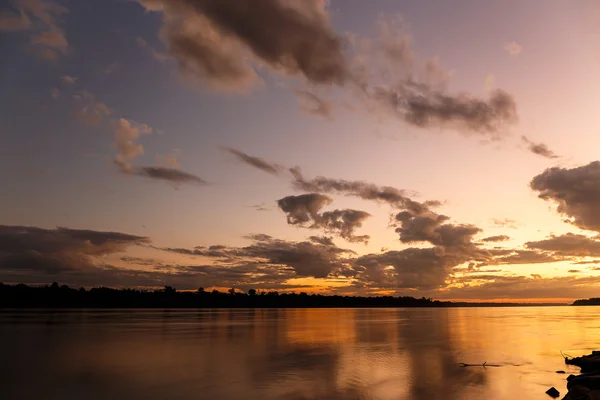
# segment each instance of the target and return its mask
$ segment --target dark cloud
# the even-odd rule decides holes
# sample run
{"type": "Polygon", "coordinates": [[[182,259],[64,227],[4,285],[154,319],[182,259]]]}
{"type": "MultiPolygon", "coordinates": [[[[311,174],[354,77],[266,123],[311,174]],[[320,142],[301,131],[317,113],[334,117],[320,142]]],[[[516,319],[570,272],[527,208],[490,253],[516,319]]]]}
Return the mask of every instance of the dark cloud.
{"type": "Polygon", "coordinates": [[[514,265],[525,264],[548,263],[563,261],[564,257],[559,256],[545,252],[533,250],[510,249],[508,250],[489,250],[490,253],[495,256],[490,262],[490,264],[507,264],[514,265]]]}
{"type": "Polygon", "coordinates": [[[558,212],[568,217],[569,222],[583,229],[600,232],[600,161],[595,161],[583,166],[572,168],[553,167],[546,170],[532,179],[530,186],[533,190],[539,192],[539,198],[556,202],[558,212]]]}
{"type": "Polygon", "coordinates": [[[166,181],[174,185],[185,184],[204,185],[208,184],[206,181],[195,175],[173,168],[157,166],[133,166],[123,162],[118,158],[114,161],[120,172],[127,175],[131,175],[166,181]]]}
{"type": "Polygon", "coordinates": [[[176,169],[164,167],[158,167],[149,166],[145,167],[141,167],[134,169],[134,174],[141,176],[145,176],[150,178],[163,180],[177,184],[182,183],[187,183],[201,185],[207,184],[207,182],[195,175],[176,169]]]}
{"type": "Polygon", "coordinates": [[[365,220],[370,217],[369,213],[363,211],[348,209],[328,211],[320,213],[321,209],[332,202],[331,198],[321,194],[313,193],[296,196],[288,196],[278,200],[277,204],[282,211],[286,214],[288,224],[295,225],[304,226],[311,229],[322,229],[327,232],[336,233],[341,237],[351,242],[362,242],[366,243],[370,238],[368,235],[356,236],[354,232],[356,228],[360,228],[365,220]]]}
{"type": "Polygon", "coordinates": [[[161,250],[194,256],[201,256],[220,259],[219,262],[223,263],[232,268],[251,265],[260,266],[267,266],[288,271],[288,277],[308,277],[325,278],[331,274],[346,269],[346,265],[352,260],[348,256],[354,253],[349,250],[343,249],[325,241],[308,241],[294,242],[276,239],[264,234],[256,234],[246,237],[254,242],[250,245],[243,247],[226,247],[216,250],[198,249],[165,248],[161,250]]]}
{"type": "Polygon", "coordinates": [[[552,236],[547,239],[539,241],[530,241],[525,244],[527,248],[546,251],[550,251],[556,254],[566,256],[576,256],[580,257],[591,256],[596,257],[600,256],[600,241],[580,234],[567,233],[559,236],[552,236]]]}
{"type": "Polygon", "coordinates": [[[334,246],[333,238],[332,237],[322,236],[310,236],[309,239],[312,242],[328,246],[334,246]]]}
{"type": "Polygon", "coordinates": [[[342,52],[342,42],[331,28],[322,1],[314,0],[299,2],[290,2],[275,0],[260,0],[249,2],[230,0],[139,0],[148,9],[163,12],[163,25],[162,34],[171,54],[185,71],[194,75],[207,83],[235,90],[252,84],[259,80],[252,64],[261,64],[290,75],[299,75],[314,83],[331,83],[342,84],[348,77],[347,65],[342,52]],[[264,21],[270,21],[266,30],[264,21]]]}
{"type": "Polygon", "coordinates": [[[510,239],[510,237],[506,235],[494,235],[496,236],[492,236],[481,239],[484,242],[499,242],[506,241],[510,239]]]}
{"type": "Polygon", "coordinates": [[[576,269],[572,269],[567,271],[570,273],[580,273],[581,271],[576,269]]]}
{"type": "Polygon", "coordinates": [[[278,175],[283,171],[283,167],[279,166],[280,165],[270,163],[261,158],[249,155],[241,151],[231,148],[226,148],[223,149],[234,155],[241,161],[249,165],[259,169],[270,174],[274,175],[278,175]]]}
{"type": "Polygon", "coordinates": [[[288,224],[294,225],[307,223],[318,219],[319,211],[325,206],[331,203],[332,199],[327,196],[316,193],[310,193],[297,196],[288,196],[278,200],[277,203],[279,207],[286,215],[288,224]]]}
{"type": "Polygon", "coordinates": [[[129,246],[149,243],[149,238],[115,232],[105,232],[64,228],[48,229],[20,226],[0,226],[0,270],[5,274],[49,274],[68,273],[95,268],[99,257],[114,253],[125,251],[129,246]]]}
{"type": "Polygon", "coordinates": [[[374,89],[373,98],[382,105],[399,116],[406,122],[412,125],[423,128],[440,127],[452,127],[482,134],[489,134],[494,135],[507,125],[515,123],[518,119],[515,101],[511,95],[500,90],[494,91],[487,100],[478,99],[466,94],[450,95],[423,83],[415,84],[410,82],[401,84],[395,88],[379,86],[374,89]]]}
{"type": "Polygon", "coordinates": [[[378,287],[397,288],[430,289],[443,286],[446,279],[449,275],[453,266],[453,262],[445,257],[443,249],[435,248],[410,248],[400,251],[390,251],[379,254],[370,254],[356,258],[354,265],[354,271],[357,279],[360,283],[378,287]]]}
{"type": "Polygon", "coordinates": [[[533,153],[539,155],[543,157],[552,159],[559,158],[557,154],[550,150],[546,144],[542,143],[536,143],[529,140],[526,136],[522,136],[521,138],[523,142],[527,145],[528,150],[533,153]]]}
{"type": "Polygon", "coordinates": [[[398,209],[405,209],[417,215],[423,214],[429,212],[431,208],[442,204],[438,201],[428,201],[421,203],[413,200],[406,196],[406,191],[387,186],[378,186],[371,183],[360,181],[351,181],[339,179],[333,179],[320,176],[311,180],[305,179],[299,167],[294,167],[289,170],[293,177],[292,184],[295,189],[304,191],[352,196],[368,200],[386,203],[398,209]]]}
{"type": "Polygon", "coordinates": [[[498,275],[488,276],[484,283],[471,284],[467,276],[462,285],[449,287],[443,291],[424,293],[425,295],[449,299],[504,299],[508,300],[515,299],[570,299],[596,297],[598,292],[598,277],[570,276],[566,277],[544,278],[538,274],[533,273],[531,277],[521,276],[508,276],[498,275]]]}

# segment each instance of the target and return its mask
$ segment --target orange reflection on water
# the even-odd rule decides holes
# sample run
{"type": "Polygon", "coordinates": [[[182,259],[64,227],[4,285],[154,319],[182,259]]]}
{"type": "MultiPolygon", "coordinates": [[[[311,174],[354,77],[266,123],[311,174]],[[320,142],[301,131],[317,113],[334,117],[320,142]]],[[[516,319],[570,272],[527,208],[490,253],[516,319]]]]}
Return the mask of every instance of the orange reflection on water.
{"type": "Polygon", "coordinates": [[[540,398],[548,387],[555,386],[562,392],[565,386],[564,376],[555,374],[555,369],[565,369],[559,350],[575,354],[586,352],[592,347],[600,325],[592,308],[550,307],[544,308],[385,309],[147,310],[43,312],[0,312],[1,352],[11,363],[0,364],[0,372],[8,383],[3,389],[10,398],[102,399],[107,398],[230,399],[330,399],[334,400],[365,399],[515,399],[540,398]],[[458,363],[484,363],[504,365],[500,367],[461,367],[458,363]]]}

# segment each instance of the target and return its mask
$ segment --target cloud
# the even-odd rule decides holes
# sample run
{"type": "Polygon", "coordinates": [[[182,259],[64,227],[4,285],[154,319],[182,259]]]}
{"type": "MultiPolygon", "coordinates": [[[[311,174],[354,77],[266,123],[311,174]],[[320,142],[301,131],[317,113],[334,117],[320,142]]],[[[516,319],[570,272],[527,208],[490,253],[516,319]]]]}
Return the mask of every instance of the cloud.
{"type": "Polygon", "coordinates": [[[322,117],[330,120],[333,116],[333,103],[325,99],[323,99],[311,92],[303,90],[295,90],[296,97],[297,97],[301,104],[301,108],[304,112],[308,114],[322,117]]]}
{"type": "Polygon", "coordinates": [[[459,285],[447,288],[442,291],[428,294],[438,298],[457,299],[533,299],[537,298],[550,299],[563,298],[567,299],[596,297],[599,289],[597,277],[590,276],[588,277],[576,276],[545,278],[538,274],[533,273],[531,277],[519,276],[504,276],[500,275],[490,276],[479,284],[469,283],[468,279],[459,285]]]}
{"type": "Polygon", "coordinates": [[[73,96],[82,105],[77,107],[75,110],[75,116],[85,123],[92,125],[98,125],[101,123],[112,114],[111,109],[105,104],[101,102],[98,102],[92,94],[86,91],[83,91],[73,96]]]}
{"type": "Polygon", "coordinates": [[[243,2],[228,0],[140,0],[147,10],[162,12],[163,18],[162,39],[166,42],[170,53],[177,61],[184,72],[193,75],[212,86],[232,90],[243,90],[260,80],[254,68],[259,65],[264,65],[275,71],[280,71],[289,75],[301,76],[314,83],[343,83],[348,77],[347,65],[342,54],[342,42],[329,25],[328,16],[320,0],[312,0],[301,2],[290,2],[274,0],[261,0],[250,5],[243,2]],[[271,21],[267,30],[264,24],[265,20],[271,21]]]}
{"type": "Polygon", "coordinates": [[[149,53],[152,57],[158,61],[163,62],[164,62],[170,59],[170,57],[168,54],[159,52],[149,45],[146,40],[140,37],[136,37],[136,43],[143,49],[149,53]]]}
{"type": "Polygon", "coordinates": [[[490,221],[496,226],[501,227],[515,229],[518,227],[518,221],[507,218],[500,219],[496,218],[495,218],[490,221]]]}
{"type": "Polygon", "coordinates": [[[259,266],[273,268],[279,273],[284,274],[285,279],[296,277],[307,277],[324,278],[346,269],[351,260],[347,257],[354,252],[339,248],[331,243],[317,243],[310,241],[293,242],[273,238],[263,234],[258,234],[247,237],[254,242],[246,247],[227,247],[216,250],[204,249],[172,249],[168,248],[162,250],[183,254],[221,259],[228,263],[232,270],[240,266],[247,268],[255,268],[259,266]]]}
{"type": "Polygon", "coordinates": [[[506,241],[510,239],[510,237],[506,235],[494,235],[496,236],[492,236],[481,239],[484,242],[497,242],[506,241]]]}
{"type": "Polygon", "coordinates": [[[235,156],[239,160],[249,165],[259,169],[270,174],[274,175],[278,175],[283,171],[283,167],[279,165],[270,163],[261,158],[249,155],[243,152],[229,147],[225,147],[224,150],[235,156]]]}
{"type": "Polygon", "coordinates": [[[430,289],[442,287],[446,279],[455,265],[451,260],[446,258],[442,249],[436,248],[409,248],[399,251],[390,251],[379,254],[370,254],[358,257],[354,263],[354,270],[357,279],[361,284],[382,288],[423,289],[430,289]]]}
{"type": "Polygon", "coordinates": [[[67,54],[69,51],[69,44],[64,32],[59,26],[58,19],[64,14],[68,13],[68,9],[50,0],[14,0],[14,10],[6,9],[0,10],[0,31],[31,31],[30,42],[37,50],[39,56],[44,59],[54,61],[60,57],[60,54],[67,54]]]}
{"type": "Polygon", "coordinates": [[[347,209],[328,211],[320,213],[320,210],[327,205],[331,204],[332,200],[327,196],[315,193],[310,193],[297,196],[288,196],[278,200],[277,203],[279,207],[286,215],[288,224],[292,225],[305,226],[311,229],[322,229],[328,232],[337,234],[341,237],[351,242],[362,242],[367,243],[370,238],[368,235],[356,236],[354,232],[356,228],[360,228],[365,220],[370,217],[369,213],[363,211],[347,209]]]}
{"type": "Polygon", "coordinates": [[[543,157],[552,159],[559,158],[557,154],[550,150],[546,144],[542,143],[536,143],[529,140],[526,136],[522,136],[521,138],[523,142],[527,145],[528,150],[533,153],[539,155],[543,157]]]}
{"type": "Polygon", "coordinates": [[[61,77],[62,82],[69,85],[73,85],[77,83],[76,82],[78,78],[72,76],[66,75],[61,77]]]}
{"type": "Polygon", "coordinates": [[[487,100],[475,98],[466,93],[460,93],[456,95],[449,95],[439,90],[433,89],[428,85],[405,82],[399,84],[395,87],[385,86],[379,86],[374,89],[373,98],[380,104],[394,114],[400,117],[407,123],[421,128],[444,127],[456,128],[470,132],[494,135],[507,125],[515,123],[518,119],[515,101],[511,95],[501,90],[493,90],[487,100]]]}
{"type": "Polygon", "coordinates": [[[143,167],[133,167],[132,174],[145,177],[167,181],[176,184],[184,183],[200,185],[207,185],[206,181],[195,175],[176,169],[164,167],[148,166],[143,167]]]}
{"type": "Polygon", "coordinates": [[[51,92],[51,96],[53,99],[57,99],[59,98],[61,93],[59,89],[57,88],[53,88],[51,92]]]}
{"type": "Polygon", "coordinates": [[[20,274],[39,273],[49,275],[61,274],[95,267],[99,257],[110,254],[125,251],[129,246],[149,243],[149,239],[144,237],[115,232],[105,232],[64,228],[49,229],[21,226],[9,226],[1,225],[0,230],[0,270],[4,274],[20,274]]]}
{"type": "Polygon", "coordinates": [[[6,9],[0,11],[0,31],[4,31],[13,32],[18,31],[27,30],[31,28],[32,24],[31,20],[23,10],[17,11],[6,9]]]}
{"type": "Polygon", "coordinates": [[[487,94],[488,93],[492,92],[496,86],[495,75],[490,73],[486,77],[484,81],[484,90],[487,94]]]}
{"type": "Polygon", "coordinates": [[[584,257],[589,256],[596,257],[600,256],[600,241],[580,234],[567,233],[559,236],[550,236],[550,238],[544,240],[527,242],[525,246],[531,249],[536,249],[546,251],[550,251],[556,254],[566,256],[573,256],[584,257]]]}
{"type": "Polygon", "coordinates": [[[522,52],[523,48],[523,47],[514,41],[507,43],[504,46],[505,50],[512,56],[516,56],[520,54],[522,52]]]}
{"type": "Polygon", "coordinates": [[[545,200],[551,201],[557,204],[557,211],[567,217],[569,222],[583,229],[600,232],[600,161],[595,161],[586,165],[573,168],[551,167],[532,179],[530,186],[534,191],[539,192],[538,197],[545,200]]]}
{"type": "Polygon", "coordinates": [[[324,245],[329,246],[335,246],[334,242],[332,237],[322,236],[311,236],[310,235],[309,240],[315,243],[324,245]]]}
{"type": "Polygon", "coordinates": [[[366,200],[370,200],[382,203],[386,203],[395,208],[406,209],[416,214],[420,214],[429,212],[430,208],[441,205],[440,201],[428,201],[421,203],[408,198],[404,190],[388,186],[378,186],[371,183],[360,181],[352,181],[322,177],[320,176],[311,180],[305,179],[299,167],[294,167],[289,170],[293,177],[292,184],[295,189],[309,192],[313,192],[353,196],[366,200]]]}
{"type": "Polygon", "coordinates": [[[496,265],[501,264],[514,265],[527,264],[550,263],[562,261],[566,258],[560,256],[541,251],[533,250],[512,249],[500,250],[488,250],[495,257],[482,265],[496,265]]]}
{"type": "Polygon", "coordinates": [[[145,124],[139,124],[121,117],[119,120],[113,121],[113,126],[115,133],[115,146],[119,152],[120,159],[125,162],[125,161],[130,160],[144,153],[143,145],[141,145],[134,142],[139,138],[140,134],[147,134],[152,132],[152,128],[145,124]]]}

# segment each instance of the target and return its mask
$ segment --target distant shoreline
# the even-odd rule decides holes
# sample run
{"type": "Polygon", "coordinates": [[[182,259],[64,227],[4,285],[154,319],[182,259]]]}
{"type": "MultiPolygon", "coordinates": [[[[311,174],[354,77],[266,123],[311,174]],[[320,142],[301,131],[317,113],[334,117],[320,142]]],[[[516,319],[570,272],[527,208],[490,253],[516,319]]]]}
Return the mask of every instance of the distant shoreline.
{"type": "Polygon", "coordinates": [[[227,292],[212,291],[208,292],[201,288],[196,291],[179,291],[169,286],[159,290],[145,291],[134,289],[115,289],[109,288],[75,289],[56,283],[48,286],[6,285],[0,283],[0,309],[78,309],[121,308],[125,309],[184,308],[455,308],[569,306],[567,303],[525,303],[503,302],[458,302],[434,300],[430,298],[418,298],[407,296],[373,296],[367,297],[278,292],[274,291],[262,292],[251,289],[247,293],[231,289],[227,292]]]}

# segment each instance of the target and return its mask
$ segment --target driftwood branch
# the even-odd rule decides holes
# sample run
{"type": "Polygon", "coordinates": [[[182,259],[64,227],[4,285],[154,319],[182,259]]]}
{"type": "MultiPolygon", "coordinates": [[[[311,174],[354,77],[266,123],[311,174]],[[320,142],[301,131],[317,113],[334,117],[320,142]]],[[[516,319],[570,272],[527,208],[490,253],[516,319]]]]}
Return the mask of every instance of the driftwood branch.
{"type": "Polygon", "coordinates": [[[485,367],[483,368],[490,367],[500,367],[504,365],[498,364],[489,364],[486,362],[485,362],[481,364],[475,364],[459,363],[461,367],[485,367]]]}

